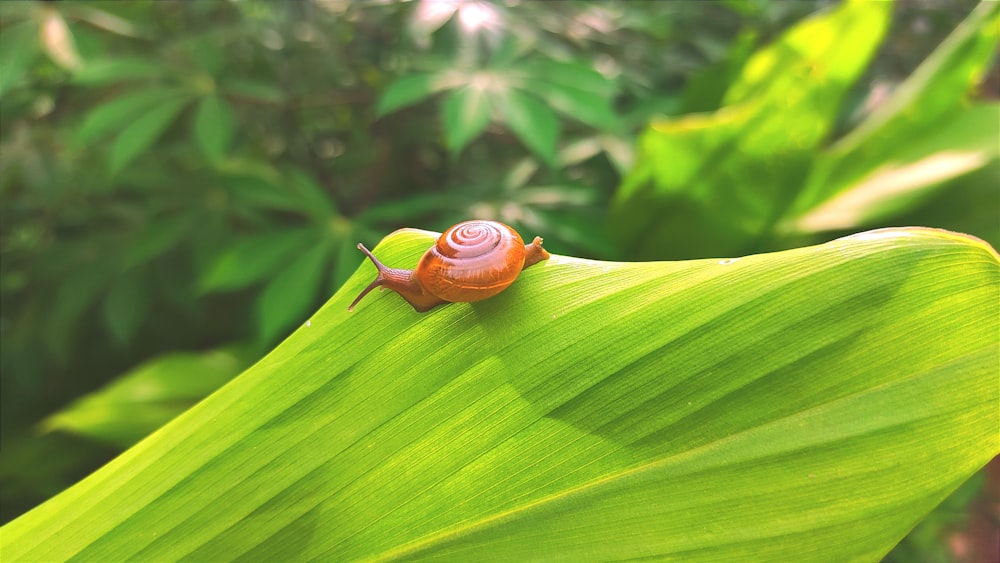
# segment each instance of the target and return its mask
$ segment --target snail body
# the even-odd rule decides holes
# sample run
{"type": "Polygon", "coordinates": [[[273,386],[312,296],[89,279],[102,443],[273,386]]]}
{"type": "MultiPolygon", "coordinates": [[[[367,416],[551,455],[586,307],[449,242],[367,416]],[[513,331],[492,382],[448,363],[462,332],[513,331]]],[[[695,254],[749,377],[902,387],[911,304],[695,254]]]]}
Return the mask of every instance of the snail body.
{"type": "Polygon", "coordinates": [[[417,312],[425,312],[438,305],[451,302],[475,302],[494,296],[511,285],[523,269],[548,258],[550,254],[542,248],[542,239],[536,236],[531,244],[525,245],[519,234],[512,228],[502,223],[491,221],[466,221],[449,228],[422,257],[414,270],[387,268],[361,243],[357,247],[369,257],[378,270],[377,278],[360,293],[347,310],[352,310],[363,297],[376,287],[384,287],[396,292],[412,305],[417,312]]]}

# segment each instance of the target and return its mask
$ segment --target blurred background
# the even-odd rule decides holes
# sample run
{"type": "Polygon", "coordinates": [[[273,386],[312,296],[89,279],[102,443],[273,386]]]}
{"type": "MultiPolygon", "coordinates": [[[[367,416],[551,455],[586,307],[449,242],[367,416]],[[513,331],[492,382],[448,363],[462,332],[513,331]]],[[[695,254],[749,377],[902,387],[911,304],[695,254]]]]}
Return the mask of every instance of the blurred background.
{"type": "MultiPolygon", "coordinates": [[[[465,218],[498,219],[544,241],[552,252],[609,260],[667,260],[735,256],[818,243],[869,228],[918,224],[970,233],[1000,247],[1000,84],[997,5],[961,0],[854,2],[748,0],[690,2],[420,0],[351,2],[345,0],[180,2],[119,0],[67,2],[11,1],[0,2],[0,424],[0,522],[6,522],[75,482],[238,374],[304,322],[362,262],[356,243],[372,244],[403,225],[439,231],[465,218]]],[[[925,520],[886,560],[893,561],[987,561],[996,554],[1000,475],[996,460],[925,520]]]]}

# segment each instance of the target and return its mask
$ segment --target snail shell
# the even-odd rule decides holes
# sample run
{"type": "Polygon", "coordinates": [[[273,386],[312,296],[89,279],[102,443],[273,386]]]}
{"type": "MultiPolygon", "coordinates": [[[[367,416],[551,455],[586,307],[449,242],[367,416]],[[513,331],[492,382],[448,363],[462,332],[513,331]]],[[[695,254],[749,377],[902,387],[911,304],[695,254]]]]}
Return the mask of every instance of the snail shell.
{"type": "Polygon", "coordinates": [[[397,292],[419,312],[427,311],[437,305],[448,302],[475,302],[494,296],[512,284],[523,269],[549,257],[549,253],[542,248],[542,238],[536,237],[530,245],[525,245],[519,234],[512,228],[502,223],[491,221],[466,221],[449,228],[423,256],[415,270],[404,270],[384,267],[364,245],[357,245],[372,261],[378,269],[378,276],[351,304],[349,311],[369,292],[376,287],[383,286],[397,292]]]}
{"type": "Polygon", "coordinates": [[[419,283],[426,291],[448,302],[470,302],[479,301],[496,295],[512,284],[523,268],[527,252],[523,241],[517,232],[505,224],[486,221],[467,221],[449,228],[423,256],[416,269],[416,275],[419,283]]]}

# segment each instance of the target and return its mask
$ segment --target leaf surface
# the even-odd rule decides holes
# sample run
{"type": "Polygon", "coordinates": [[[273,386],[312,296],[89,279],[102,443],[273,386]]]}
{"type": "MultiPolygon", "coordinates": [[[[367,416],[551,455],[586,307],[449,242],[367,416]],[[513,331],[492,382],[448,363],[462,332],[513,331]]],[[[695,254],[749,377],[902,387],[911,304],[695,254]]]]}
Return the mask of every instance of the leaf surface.
{"type": "Polygon", "coordinates": [[[232,110],[228,102],[223,97],[216,94],[212,94],[203,98],[199,103],[195,116],[193,133],[196,140],[205,156],[212,162],[218,162],[224,157],[230,146],[234,133],[235,124],[232,110]]]}
{"type": "MultiPolygon", "coordinates": [[[[735,259],[637,263],[596,262],[557,255],[525,271],[509,290],[476,304],[451,304],[420,315],[390,291],[371,294],[350,314],[345,307],[375,273],[367,261],[323,308],[273,352],[229,384],[87,479],[1,529],[5,560],[482,561],[673,559],[689,561],[752,560],[877,560],[947,494],[1000,452],[997,405],[1000,400],[1000,256],[982,241],[946,231],[914,228],[873,231],[812,247],[735,259]]],[[[404,229],[388,237],[374,251],[390,267],[413,267],[435,234],[404,229]]]]}
{"type": "Polygon", "coordinates": [[[116,139],[112,147],[110,158],[110,168],[113,174],[121,170],[130,162],[151,147],[166,130],[189,101],[185,98],[166,101],[138,117],[130,124],[126,126],[116,139]]]}
{"type": "Polygon", "coordinates": [[[489,122],[491,114],[491,107],[487,90],[476,86],[468,86],[453,90],[445,99],[442,106],[442,114],[448,149],[454,154],[458,154],[466,145],[483,132],[489,122]]]}

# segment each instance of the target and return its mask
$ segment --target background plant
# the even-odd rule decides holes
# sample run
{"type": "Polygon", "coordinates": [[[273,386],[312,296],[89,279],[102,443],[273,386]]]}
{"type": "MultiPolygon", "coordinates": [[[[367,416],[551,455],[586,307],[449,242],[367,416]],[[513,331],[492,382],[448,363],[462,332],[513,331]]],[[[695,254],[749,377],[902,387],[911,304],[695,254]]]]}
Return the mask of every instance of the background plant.
{"type": "MultiPolygon", "coordinates": [[[[468,216],[502,219],[544,237],[553,251],[598,258],[631,259],[725,256],[804,244],[866,226],[915,223],[954,228],[999,243],[995,155],[895,199],[850,226],[792,229],[774,209],[811,210],[823,201],[802,186],[845,188],[896,154],[872,154],[860,172],[837,164],[860,162],[850,150],[867,133],[876,143],[916,158],[989,136],[992,106],[970,101],[991,97],[994,80],[983,80],[994,39],[985,36],[945,61],[958,77],[902,106],[897,87],[974,6],[943,10],[903,2],[874,29],[868,54],[847,53],[852,70],[817,122],[822,129],[794,152],[784,173],[751,176],[774,188],[750,205],[736,204],[728,194],[746,194],[747,151],[731,150],[707,163],[720,173],[702,174],[653,202],[629,197],[669,185],[643,171],[660,156],[650,145],[658,129],[701,118],[689,141],[736,139],[761,127],[717,125],[718,109],[743,104],[761,116],[776,113],[765,102],[754,108],[753,92],[790,93],[811,82],[788,59],[756,83],[743,76],[749,58],[822,3],[525,3],[512,6],[474,2],[393,4],[316,3],[17,3],[1,3],[0,55],[2,232],[4,501],[5,520],[56,491],[226,380],[297,325],[343,281],[361,260],[353,247],[403,225],[439,229],[468,216]],[[44,424],[115,444],[101,449],[64,433],[28,438],[39,421],[123,371],[166,352],[212,350],[185,357],[206,369],[176,363],[176,355],[138,367],[107,400],[55,415],[44,424]],[[873,115],[891,114],[893,106],[953,123],[948,135],[921,135],[903,127],[857,127],[873,115]],[[681,236],[661,236],[653,229],[629,230],[635,209],[675,214],[658,225],[682,225],[681,236]],[[128,414],[136,402],[165,408],[142,427],[128,414]],[[654,116],[716,112],[664,121],[644,130],[654,116]],[[920,139],[941,139],[943,146],[919,146],[920,139]]],[[[935,132],[938,122],[916,124],[935,132]]]]}

